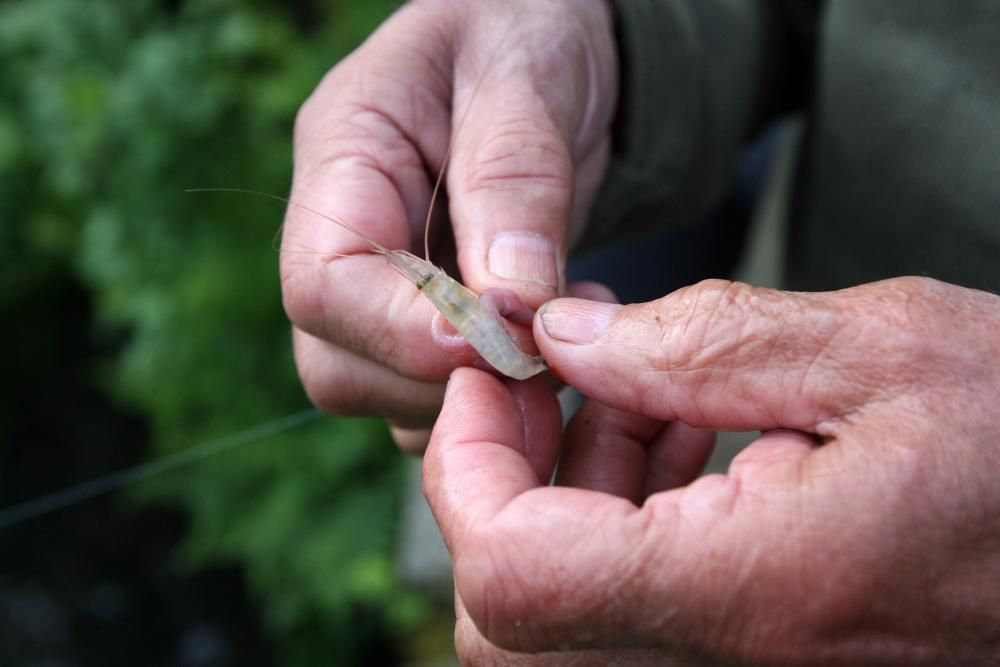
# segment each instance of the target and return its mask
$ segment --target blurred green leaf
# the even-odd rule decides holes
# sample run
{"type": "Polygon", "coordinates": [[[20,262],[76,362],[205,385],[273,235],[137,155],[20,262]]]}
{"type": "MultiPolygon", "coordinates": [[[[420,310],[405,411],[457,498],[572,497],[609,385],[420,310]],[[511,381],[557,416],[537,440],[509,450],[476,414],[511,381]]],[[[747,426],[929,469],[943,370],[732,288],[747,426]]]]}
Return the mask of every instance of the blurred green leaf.
{"type": "MultiPolygon", "coordinates": [[[[282,312],[272,239],[283,211],[259,199],[183,192],[190,187],[231,186],[286,193],[291,177],[291,130],[296,109],[327,70],[380,22],[391,8],[388,2],[292,3],[204,0],[197,3],[17,0],[0,5],[0,54],[5,68],[0,93],[0,295],[22,294],[44,280],[49,266],[71,264],[89,287],[99,308],[100,329],[82,334],[127,341],[105,372],[109,392],[147,416],[161,454],[301,408],[306,403],[292,364],[288,326],[282,312]],[[290,6],[306,13],[309,23],[288,13],[290,6]]],[[[184,507],[191,515],[190,531],[178,559],[186,568],[219,562],[241,562],[288,664],[327,663],[333,645],[345,666],[363,658],[365,642],[392,632],[405,633],[427,618],[427,603],[399,583],[391,566],[403,479],[400,459],[380,422],[330,419],[319,425],[257,443],[142,485],[137,498],[184,507]]]]}

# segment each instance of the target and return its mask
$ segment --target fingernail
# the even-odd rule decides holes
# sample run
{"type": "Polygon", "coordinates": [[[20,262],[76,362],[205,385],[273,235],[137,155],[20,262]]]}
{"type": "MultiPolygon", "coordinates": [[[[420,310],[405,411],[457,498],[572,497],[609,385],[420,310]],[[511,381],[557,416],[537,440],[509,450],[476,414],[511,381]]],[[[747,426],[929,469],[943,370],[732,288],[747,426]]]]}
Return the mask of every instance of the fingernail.
{"type": "Polygon", "coordinates": [[[555,248],[551,242],[540,236],[522,233],[502,233],[493,238],[488,251],[487,262],[488,270],[496,276],[508,279],[539,284],[550,287],[557,287],[558,277],[555,248]]]}
{"type": "Polygon", "coordinates": [[[576,299],[558,299],[543,306],[541,313],[541,320],[546,333],[554,339],[573,344],[589,344],[595,342],[607,327],[615,313],[620,309],[620,305],[576,299]]]}

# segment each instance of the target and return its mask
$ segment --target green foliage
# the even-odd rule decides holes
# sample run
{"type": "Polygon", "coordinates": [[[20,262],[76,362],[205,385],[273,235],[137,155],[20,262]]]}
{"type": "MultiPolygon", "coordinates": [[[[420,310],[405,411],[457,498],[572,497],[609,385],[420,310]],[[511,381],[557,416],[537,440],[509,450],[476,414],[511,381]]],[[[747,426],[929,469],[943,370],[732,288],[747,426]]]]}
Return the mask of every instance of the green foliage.
{"type": "MultiPolygon", "coordinates": [[[[287,323],[282,313],[272,238],[282,210],[267,201],[234,195],[183,193],[189,187],[229,186],[285,193],[291,178],[290,142],[294,112],[326,70],[382,18],[389,8],[379,2],[353,2],[294,18],[278,3],[207,0],[180,4],[133,1],[20,0],[0,6],[0,172],[0,256],[4,267],[0,297],[33,289],[56,266],[72,265],[93,292],[102,325],[94,334],[127,341],[104,373],[108,386],[122,402],[146,414],[161,454],[301,408],[305,402],[292,367],[287,323]]],[[[290,663],[317,664],[336,652],[344,665],[388,625],[404,630],[423,613],[422,601],[400,587],[391,564],[402,478],[400,462],[380,423],[329,419],[320,425],[254,444],[146,484],[139,493],[148,499],[180,505],[190,512],[192,526],[181,555],[188,566],[217,562],[241,562],[290,663]]]]}

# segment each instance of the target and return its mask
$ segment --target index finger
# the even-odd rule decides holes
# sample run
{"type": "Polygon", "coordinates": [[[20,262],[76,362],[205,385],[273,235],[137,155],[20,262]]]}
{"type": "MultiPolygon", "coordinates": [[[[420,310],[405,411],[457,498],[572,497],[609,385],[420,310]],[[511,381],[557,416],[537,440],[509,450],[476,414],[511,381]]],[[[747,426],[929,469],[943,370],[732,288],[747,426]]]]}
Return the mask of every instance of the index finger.
{"type": "MultiPolygon", "coordinates": [[[[668,622],[660,617],[681,605],[681,583],[699,554],[682,552],[676,517],[678,495],[669,492],[640,509],[626,500],[598,492],[543,485],[524,455],[539,447],[554,456],[559,424],[557,411],[540,407],[533,382],[503,384],[487,374],[471,369],[457,369],[452,375],[442,410],[424,460],[424,490],[452,556],[457,590],[478,628],[494,645],[524,651],[621,646],[656,646],[663,640],[665,623],[679,625],[681,614],[671,615],[668,622]]],[[[719,490],[702,492],[703,504],[711,508],[729,506],[728,484],[716,484],[719,490]]],[[[711,595],[696,601],[684,600],[698,619],[711,595]]]]}
{"type": "Polygon", "coordinates": [[[286,213],[281,269],[285,307],[291,319],[300,329],[388,366],[406,376],[422,379],[441,379],[457,362],[453,355],[435,346],[429,328],[434,311],[409,284],[387,266],[382,258],[366,256],[341,260],[334,255],[363,255],[371,250],[370,240],[389,248],[410,249],[422,230],[430,198],[430,174],[444,158],[450,130],[451,103],[450,76],[451,44],[440,36],[451,32],[439,22],[433,24],[413,6],[406,6],[394,15],[360,48],[331,71],[298,113],[295,134],[295,166],[291,200],[351,226],[357,233],[301,207],[291,205],[286,213]]]}
{"type": "Polygon", "coordinates": [[[504,383],[488,373],[470,368],[459,368],[454,371],[449,382],[441,414],[435,426],[424,462],[424,491],[446,540],[452,548],[468,526],[486,523],[494,517],[512,500],[526,491],[547,484],[552,475],[561,429],[561,416],[554,394],[544,378],[537,377],[527,381],[504,383]]]}

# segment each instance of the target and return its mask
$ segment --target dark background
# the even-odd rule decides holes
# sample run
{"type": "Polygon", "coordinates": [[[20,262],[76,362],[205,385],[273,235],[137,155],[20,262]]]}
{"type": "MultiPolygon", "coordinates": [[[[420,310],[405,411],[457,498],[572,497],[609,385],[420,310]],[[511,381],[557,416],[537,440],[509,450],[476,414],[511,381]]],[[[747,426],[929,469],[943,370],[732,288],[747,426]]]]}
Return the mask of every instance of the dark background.
{"type": "MultiPolygon", "coordinates": [[[[365,0],[313,2],[15,0],[0,4],[0,300],[3,399],[0,403],[0,506],[6,507],[144,461],[153,460],[308,407],[291,363],[288,325],[280,305],[276,253],[270,244],[284,211],[273,202],[234,195],[186,194],[184,188],[219,186],[286,194],[291,176],[291,132],[295,111],[329,67],[363,39],[391,10],[390,4],[365,0]]],[[[400,583],[395,562],[404,474],[401,459],[377,421],[325,419],[227,451],[66,509],[0,529],[0,665],[413,665],[448,657],[451,631],[446,608],[400,583]]]]}

